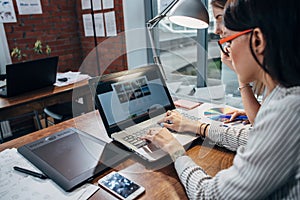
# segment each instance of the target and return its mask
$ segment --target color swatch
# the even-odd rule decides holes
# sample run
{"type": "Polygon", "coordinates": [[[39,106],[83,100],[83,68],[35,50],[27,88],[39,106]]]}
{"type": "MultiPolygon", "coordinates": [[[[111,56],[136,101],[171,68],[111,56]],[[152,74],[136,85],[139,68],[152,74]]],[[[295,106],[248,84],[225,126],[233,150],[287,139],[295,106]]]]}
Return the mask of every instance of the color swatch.
{"type": "Polygon", "coordinates": [[[208,118],[213,120],[222,122],[228,120],[228,119],[222,117],[221,115],[223,115],[230,112],[234,111],[233,109],[227,108],[212,108],[204,112],[204,116],[206,116],[208,118]]]}

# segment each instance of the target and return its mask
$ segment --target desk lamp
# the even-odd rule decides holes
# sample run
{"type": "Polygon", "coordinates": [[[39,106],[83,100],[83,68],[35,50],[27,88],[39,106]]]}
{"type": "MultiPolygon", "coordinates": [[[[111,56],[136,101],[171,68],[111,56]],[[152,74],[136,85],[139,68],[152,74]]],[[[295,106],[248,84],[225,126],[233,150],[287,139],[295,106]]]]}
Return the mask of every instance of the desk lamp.
{"type": "Polygon", "coordinates": [[[169,13],[168,17],[170,21],[181,26],[192,28],[201,29],[208,28],[209,20],[208,12],[206,8],[200,0],[174,0],[160,13],[146,23],[153,55],[154,63],[158,65],[162,73],[165,80],[166,80],[166,75],[161,63],[159,56],[157,55],[152,32],[154,27],[169,13]]]}

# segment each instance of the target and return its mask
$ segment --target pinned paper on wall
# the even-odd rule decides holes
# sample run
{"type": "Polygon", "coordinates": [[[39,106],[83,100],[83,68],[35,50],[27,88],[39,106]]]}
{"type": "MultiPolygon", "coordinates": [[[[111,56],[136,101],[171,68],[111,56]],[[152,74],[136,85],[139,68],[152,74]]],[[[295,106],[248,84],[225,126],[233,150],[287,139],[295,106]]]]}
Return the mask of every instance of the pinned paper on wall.
{"type": "MultiPolygon", "coordinates": [[[[110,11],[108,12],[94,13],[86,14],[82,14],[85,37],[95,37],[93,36],[100,37],[107,37],[116,36],[117,34],[116,22],[115,11],[110,11]],[[94,18],[94,24],[95,26],[93,28],[93,16],[94,18]]],[[[114,1],[112,0],[81,0],[82,10],[92,9],[90,8],[93,7],[93,10],[109,9],[113,9],[114,7],[114,1]],[[92,1],[92,5],[91,7],[91,3],[92,1]]]]}
{"type": "Polygon", "coordinates": [[[103,9],[109,9],[114,8],[114,1],[112,0],[102,0],[103,2],[103,9]]]}
{"type": "Polygon", "coordinates": [[[94,15],[95,20],[95,24],[96,36],[99,37],[104,37],[105,35],[104,26],[103,13],[99,13],[94,15]]]}
{"type": "Polygon", "coordinates": [[[17,22],[14,8],[12,0],[0,0],[0,23],[6,23],[17,22]]]}
{"type": "Polygon", "coordinates": [[[116,24],[115,12],[113,11],[109,12],[104,13],[105,18],[106,32],[106,36],[108,37],[112,36],[116,36],[117,35],[116,24]]]}
{"type": "Polygon", "coordinates": [[[85,14],[82,16],[83,20],[84,32],[86,37],[92,36],[94,35],[93,28],[92,19],[92,15],[90,14],[85,14]]]}
{"type": "MultiPolygon", "coordinates": [[[[91,0],[81,0],[82,10],[91,9],[91,0]]],[[[101,10],[102,8],[101,4],[101,0],[92,0],[93,10],[101,10]]]]}
{"type": "Polygon", "coordinates": [[[39,0],[16,0],[18,9],[20,15],[24,15],[37,14],[42,14],[42,10],[41,1],[39,0]]]}
{"type": "MultiPolygon", "coordinates": [[[[94,32],[92,19],[92,15],[90,14],[84,14],[83,17],[83,21],[85,36],[88,37],[94,36],[94,32]]],[[[104,31],[104,27],[103,14],[101,13],[94,15],[95,25],[96,36],[99,37],[104,37],[105,35],[104,31]]]]}

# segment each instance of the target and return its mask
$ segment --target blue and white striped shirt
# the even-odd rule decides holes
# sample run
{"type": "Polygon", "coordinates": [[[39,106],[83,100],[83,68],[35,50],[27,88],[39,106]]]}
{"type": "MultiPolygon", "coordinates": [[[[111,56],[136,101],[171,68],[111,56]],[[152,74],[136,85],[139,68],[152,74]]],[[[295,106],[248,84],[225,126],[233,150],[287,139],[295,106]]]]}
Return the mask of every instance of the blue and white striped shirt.
{"type": "Polygon", "coordinates": [[[277,86],[265,100],[258,113],[252,130],[247,134],[246,129],[237,134],[239,139],[232,137],[221,138],[220,133],[225,130],[218,131],[213,126],[209,132],[209,136],[218,143],[229,148],[233,149],[238,146],[237,152],[232,165],[230,168],[220,171],[215,177],[211,177],[204,172],[201,167],[195,164],[190,157],[186,156],[179,157],[175,162],[175,167],[180,179],[183,184],[190,199],[300,199],[300,87],[286,88],[277,86]],[[246,145],[247,135],[249,137],[246,145]]]}

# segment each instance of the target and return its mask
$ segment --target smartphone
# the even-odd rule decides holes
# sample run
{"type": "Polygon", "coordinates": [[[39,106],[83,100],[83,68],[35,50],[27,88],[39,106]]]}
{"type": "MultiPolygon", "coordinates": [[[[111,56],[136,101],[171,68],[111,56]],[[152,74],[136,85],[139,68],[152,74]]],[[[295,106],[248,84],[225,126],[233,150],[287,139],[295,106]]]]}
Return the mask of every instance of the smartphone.
{"type": "Polygon", "coordinates": [[[145,188],[135,182],[132,181],[120,174],[120,173],[113,171],[104,177],[100,179],[99,178],[98,184],[102,187],[121,199],[127,200],[130,199],[135,199],[145,191],[145,188]]]}

